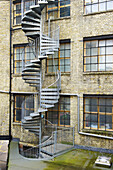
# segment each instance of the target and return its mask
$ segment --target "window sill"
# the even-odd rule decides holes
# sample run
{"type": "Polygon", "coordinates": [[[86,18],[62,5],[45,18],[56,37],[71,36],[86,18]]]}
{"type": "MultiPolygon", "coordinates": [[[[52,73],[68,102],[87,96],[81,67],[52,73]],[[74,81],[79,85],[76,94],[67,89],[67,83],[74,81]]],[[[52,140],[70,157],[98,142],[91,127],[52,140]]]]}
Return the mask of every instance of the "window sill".
{"type": "Polygon", "coordinates": [[[22,77],[21,73],[17,73],[19,74],[13,74],[13,77],[22,77]]]}
{"type": "Polygon", "coordinates": [[[21,126],[21,123],[19,122],[13,122],[13,125],[17,126],[15,125],[21,126]]]}
{"type": "Polygon", "coordinates": [[[113,72],[113,71],[105,71],[101,72],[83,72],[83,75],[110,75],[111,74],[112,76],[113,72]]]}
{"type": "MultiPolygon", "coordinates": [[[[55,76],[55,73],[47,73],[44,75],[49,76],[55,76]]],[[[70,76],[70,73],[61,73],[61,76],[70,76]]]]}
{"type": "Polygon", "coordinates": [[[112,138],[113,134],[113,130],[111,131],[97,130],[83,129],[82,132],[93,134],[102,135],[111,136],[112,138]]]}
{"type": "MultiPolygon", "coordinates": [[[[71,19],[71,16],[66,16],[68,17],[63,17],[54,19],[50,19],[50,21],[54,21],[66,19],[71,19]]],[[[48,20],[45,21],[48,22],[48,20]]]]}
{"type": "Polygon", "coordinates": [[[16,30],[22,29],[21,24],[16,24],[18,25],[13,25],[13,31],[16,30]]]}
{"type": "Polygon", "coordinates": [[[91,13],[87,14],[83,14],[83,16],[87,16],[100,14],[106,13],[113,12],[113,8],[112,10],[102,11],[91,13]]]}

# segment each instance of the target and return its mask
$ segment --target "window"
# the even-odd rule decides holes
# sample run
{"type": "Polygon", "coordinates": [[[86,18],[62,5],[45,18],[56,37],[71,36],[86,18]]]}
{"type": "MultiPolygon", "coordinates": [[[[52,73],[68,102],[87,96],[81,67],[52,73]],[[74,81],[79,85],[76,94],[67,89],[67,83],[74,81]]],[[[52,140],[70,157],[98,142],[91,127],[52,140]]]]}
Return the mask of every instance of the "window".
{"type": "Polygon", "coordinates": [[[84,44],[84,71],[113,71],[113,39],[107,39],[105,40],[99,40],[85,41],[84,44]]]}
{"type": "Polygon", "coordinates": [[[21,3],[16,3],[15,5],[14,3],[13,14],[13,25],[16,25],[21,24],[21,3]]]}
{"type": "Polygon", "coordinates": [[[31,112],[32,114],[34,111],[34,96],[32,95],[15,95],[14,98],[14,122],[20,122],[22,118],[26,117],[24,116],[29,116],[31,112]]]}
{"type": "MultiPolygon", "coordinates": [[[[22,8],[21,10],[22,6],[21,0],[17,0],[17,1],[12,2],[14,3],[13,10],[13,25],[16,25],[21,24],[21,17],[22,13],[21,15],[22,11],[22,8]]],[[[24,0],[23,5],[23,12],[27,11],[31,8],[29,7],[33,5],[34,3],[35,5],[35,0],[24,0]]]]}
{"type": "Polygon", "coordinates": [[[113,0],[84,0],[84,11],[85,9],[84,13],[86,14],[90,14],[91,13],[104,11],[113,10],[113,0]]]}
{"type": "Polygon", "coordinates": [[[47,113],[47,119],[53,124],[55,124],[59,126],[70,126],[70,97],[64,96],[66,97],[62,96],[61,96],[59,100],[59,103],[55,104],[55,107],[50,109],[49,110],[47,113]]]}
{"type": "Polygon", "coordinates": [[[60,42],[60,47],[59,51],[54,53],[54,56],[50,55],[48,56],[47,61],[47,71],[48,73],[53,72],[57,71],[55,70],[60,70],[62,72],[70,72],[70,51],[71,53],[70,45],[70,41],[65,42],[63,41],[60,42]]]}
{"type": "Polygon", "coordinates": [[[23,72],[22,71],[22,68],[24,68],[25,64],[29,64],[30,62],[30,60],[35,59],[34,51],[34,47],[30,47],[26,45],[28,44],[22,44],[24,45],[19,44],[21,45],[14,45],[14,74],[19,73],[23,72]]]}
{"type": "Polygon", "coordinates": [[[108,131],[113,130],[113,96],[84,96],[84,128],[89,129],[104,130],[108,131]]]}
{"type": "Polygon", "coordinates": [[[47,19],[50,19],[48,18],[53,19],[57,19],[55,18],[70,16],[70,0],[63,0],[61,1],[59,0],[57,1],[53,4],[47,6],[47,19]]]}

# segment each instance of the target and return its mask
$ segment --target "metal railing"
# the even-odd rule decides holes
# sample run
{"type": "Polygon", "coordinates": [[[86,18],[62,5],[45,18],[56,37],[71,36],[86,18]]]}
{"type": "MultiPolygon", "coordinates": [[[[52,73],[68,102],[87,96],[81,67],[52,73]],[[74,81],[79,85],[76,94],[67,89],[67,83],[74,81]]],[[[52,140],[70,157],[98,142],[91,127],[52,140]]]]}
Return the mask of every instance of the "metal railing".
{"type": "MultiPolygon", "coordinates": [[[[41,145],[39,145],[32,147],[26,148],[28,149],[22,148],[20,150],[20,154],[24,156],[24,157],[31,158],[41,159],[45,160],[46,159],[50,159],[67,151],[73,148],[74,146],[74,127],[56,127],[50,123],[50,124],[45,125],[45,122],[44,124],[45,126],[47,131],[43,132],[42,138],[43,138],[41,145]],[[41,151],[39,154],[39,147],[41,147],[41,151]],[[67,137],[68,135],[68,139],[67,137]],[[45,137],[45,141],[44,139],[45,137]],[[48,136],[49,135],[51,136],[48,136]]],[[[50,122],[44,119],[42,120],[45,121],[47,124],[47,122],[49,123],[50,122]]]]}

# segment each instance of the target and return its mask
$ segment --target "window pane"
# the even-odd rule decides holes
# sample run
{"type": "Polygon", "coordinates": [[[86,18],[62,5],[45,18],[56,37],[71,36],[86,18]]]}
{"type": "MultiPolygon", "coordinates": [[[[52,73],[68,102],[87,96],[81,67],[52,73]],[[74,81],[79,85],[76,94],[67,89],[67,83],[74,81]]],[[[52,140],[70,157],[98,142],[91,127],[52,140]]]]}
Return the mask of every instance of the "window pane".
{"type": "Polygon", "coordinates": [[[106,47],[106,54],[113,54],[113,47],[106,47]]]}
{"type": "Polygon", "coordinates": [[[111,106],[107,107],[106,108],[106,113],[112,113],[112,106],[110,107],[111,106]]]}
{"type": "Polygon", "coordinates": [[[99,127],[103,130],[105,130],[105,115],[100,115],[99,118],[100,122],[99,127]]]}
{"type": "Polygon", "coordinates": [[[100,56],[99,59],[99,63],[105,63],[105,56],[100,56]]]}
{"type": "Polygon", "coordinates": [[[106,99],[106,105],[111,105],[112,107],[112,99],[106,99]]]}
{"type": "Polygon", "coordinates": [[[91,71],[97,71],[97,64],[91,64],[91,71]]]}
{"type": "Polygon", "coordinates": [[[97,105],[97,101],[99,101],[95,98],[91,98],[90,101],[91,101],[91,105],[97,105]]]}
{"type": "Polygon", "coordinates": [[[64,72],[64,66],[60,66],[60,71],[63,72],[64,72]]]}
{"type": "Polygon", "coordinates": [[[60,6],[65,5],[66,5],[70,4],[70,0],[63,0],[65,1],[60,1],[60,6]]]}
{"type": "Polygon", "coordinates": [[[85,46],[87,47],[84,48],[91,48],[91,43],[89,42],[85,42],[85,46]]]}
{"type": "Polygon", "coordinates": [[[97,63],[97,57],[91,57],[91,63],[97,63]]]}
{"type": "Polygon", "coordinates": [[[86,65],[86,71],[90,71],[90,65],[86,65]]]}
{"type": "Polygon", "coordinates": [[[98,120],[98,115],[96,114],[91,114],[91,122],[97,122],[98,120]]]}
{"type": "Polygon", "coordinates": [[[24,102],[24,97],[20,96],[16,96],[16,107],[21,108],[22,106],[23,100],[24,102]]]}
{"type": "Polygon", "coordinates": [[[99,108],[99,112],[105,112],[105,106],[100,106],[99,108]]]}
{"type": "Polygon", "coordinates": [[[109,10],[113,9],[113,1],[109,1],[108,3],[107,1],[107,10],[109,10]]]}
{"type": "Polygon", "coordinates": [[[103,105],[104,107],[106,100],[104,99],[99,99],[99,105],[103,105]]]}
{"type": "Polygon", "coordinates": [[[87,63],[85,64],[90,63],[90,57],[86,57],[85,60],[86,58],[85,63],[87,63]]]}
{"type": "Polygon", "coordinates": [[[68,113],[64,112],[60,112],[60,125],[70,125],[70,114],[67,112],[68,113]]]}
{"type": "Polygon", "coordinates": [[[113,40],[106,40],[106,46],[110,46],[113,45],[113,40]]]}
{"type": "Polygon", "coordinates": [[[60,17],[70,16],[70,7],[71,6],[67,7],[60,8],[60,17]]]}
{"type": "Polygon", "coordinates": [[[16,110],[16,121],[21,121],[21,110],[16,110]]]}
{"type": "Polygon", "coordinates": [[[99,71],[105,71],[105,64],[99,64],[99,71]]]}
{"type": "Polygon", "coordinates": [[[86,56],[90,56],[91,54],[90,53],[90,49],[86,49],[86,56]]]}
{"type": "Polygon", "coordinates": [[[91,4],[91,0],[85,0],[85,4],[91,4]]]}
{"type": "Polygon", "coordinates": [[[105,46],[105,40],[100,40],[99,42],[99,46],[105,46]]]}
{"type": "Polygon", "coordinates": [[[85,98],[85,104],[90,105],[90,99],[89,98],[85,98]]]}
{"type": "Polygon", "coordinates": [[[106,2],[102,3],[100,3],[99,6],[99,11],[105,11],[106,9],[106,2]]]}
{"type": "Polygon", "coordinates": [[[110,63],[113,62],[113,56],[111,55],[107,55],[106,58],[106,63],[110,63]]]}
{"type": "Polygon", "coordinates": [[[91,129],[97,129],[98,127],[98,123],[96,122],[91,122],[91,129]]]}
{"type": "Polygon", "coordinates": [[[91,112],[97,112],[97,106],[91,106],[91,112]]]}
{"type": "Polygon", "coordinates": [[[93,55],[97,55],[98,53],[98,48],[93,48],[92,47],[91,52],[92,57],[93,55]]]}
{"type": "Polygon", "coordinates": [[[98,4],[93,4],[92,7],[92,12],[98,12],[98,4]]]}
{"type": "Polygon", "coordinates": [[[64,52],[65,51],[60,51],[60,57],[64,57],[63,58],[65,57],[64,52]]]}
{"type": "Polygon", "coordinates": [[[65,57],[70,57],[70,50],[65,50],[65,57]]]}
{"type": "Polygon", "coordinates": [[[105,55],[105,47],[101,47],[99,50],[99,54],[101,55],[105,55]]]}
{"type": "Polygon", "coordinates": [[[90,105],[85,105],[85,112],[90,112],[90,105]]]}
{"type": "Polygon", "coordinates": [[[85,13],[87,14],[91,13],[91,5],[87,5],[89,6],[85,6],[85,13]]]}
{"type": "Polygon", "coordinates": [[[91,41],[91,47],[98,47],[98,41],[91,41]]]}
{"type": "Polygon", "coordinates": [[[112,71],[113,67],[113,64],[106,64],[106,71],[112,71]]]}

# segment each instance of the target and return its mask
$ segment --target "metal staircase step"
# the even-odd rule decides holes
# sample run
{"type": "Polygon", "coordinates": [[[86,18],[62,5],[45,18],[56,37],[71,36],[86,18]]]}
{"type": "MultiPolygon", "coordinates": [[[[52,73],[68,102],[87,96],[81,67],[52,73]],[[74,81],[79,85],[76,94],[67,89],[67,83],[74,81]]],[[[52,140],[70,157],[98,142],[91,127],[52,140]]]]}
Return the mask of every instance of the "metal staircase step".
{"type": "Polygon", "coordinates": [[[38,56],[40,60],[45,59],[49,56],[38,56]]]}
{"type": "Polygon", "coordinates": [[[59,94],[56,92],[41,92],[41,95],[47,95],[47,96],[51,95],[55,96],[59,94]]]}
{"type": "Polygon", "coordinates": [[[40,81],[31,81],[25,80],[26,83],[33,84],[40,84],[40,81]]]}
{"type": "Polygon", "coordinates": [[[32,63],[41,64],[41,61],[38,59],[34,59],[36,60],[31,60],[32,63]]]}
{"type": "Polygon", "coordinates": [[[30,116],[33,117],[39,117],[40,115],[38,112],[36,113],[31,113],[30,116]]]}
{"type": "Polygon", "coordinates": [[[30,31],[28,32],[33,31],[40,31],[40,28],[35,27],[31,28],[26,27],[22,27],[22,30],[25,32],[27,32],[30,31]]]}
{"type": "Polygon", "coordinates": [[[31,9],[37,13],[41,15],[41,10],[40,5],[32,5],[34,6],[30,6],[30,10],[31,9]]]}
{"type": "Polygon", "coordinates": [[[30,120],[24,120],[26,119],[22,120],[22,125],[34,124],[38,124],[40,122],[40,118],[36,118],[38,119],[34,119],[29,121],[30,120]]]}
{"type": "Polygon", "coordinates": [[[28,78],[24,78],[24,80],[40,80],[40,78],[34,77],[30,77],[28,78]]]}
{"type": "Polygon", "coordinates": [[[43,136],[42,139],[42,143],[49,139],[51,137],[49,136],[43,136]]]}
{"type": "Polygon", "coordinates": [[[48,55],[54,54],[54,52],[46,52],[47,56],[48,55]]]}
{"type": "Polygon", "coordinates": [[[39,107],[38,112],[42,113],[40,112],[45,112],[49,110],[41,108],[40,108],[39,107]]]}
{"type": "Polygon", "coordinates": [[[22,72],[40,72],[40,69],[29,68],[25,68],[22,72]]]}
{"type": "Polygon", "coordinates": [[[31,129],[28,131],[33,132],[39,132],[41,130],[37,129],[32,129],[31,131],[31,129]]]}
{"type": "Polygon", "coordinates": [[[59,96],[41,96],[41,99],[46,99],[50,100],[51,99],[56,100],[54,99],[59,99],[59,96]]]}
{"type": "Polygon", "coordinates": [[[49,104],[49,103],[53,104],[58,102],[58,100],[41,100],[41,103],[45,103],[49,104]]]}
{"type": "Polygon", "coordinates": [[[35,73],[36,74],[30,73],[22,73],[22,76],[36,76],[40,77],[40,74],[38,72],[37,74],[35,73]]]}
{"type": "Polygon", "coordinates": [[[54,91],[52,92],[57,91],[59,90],[55,88],[46,88],[41,90],[43,92],[47,91],[45,92],[49,92],[52,91],[50,92],[54,91]]]}
{"type": "Polygon", "coordinates": [[[54,107],[54,105],[42,104],[40,105],[44,108],[50,108],[54,107]]]}
{"type": "Polygon", "coordinates": [[[27,10],[29,11],[25,11],[24,14],[25,15],[32,16],[30,17],[35,17],[39,19],[41,18],[41,16],[32,10],[27,10]]]}
{"type": "Polygon", "coordinates": [[[36,18],[26,15],[24,15],[24,18],[23,16],[22,21],[26,21],[30,22],[33,21],[37,23],[37,22],[40,23],[40,20],[36,18]]]}
{"type": "Polygon", "coordinates": [[[43,149],[41,149],[41,152],[47,155],[52,156],[53,156],[53,153],[51,153],[43,149]]]}
{"type": "Polygon", "coordinates": [[[24,129],[31,129],[29,130],[36,129],[40,129],[40,126],[24,126],[24,129]]]}
{"type": "Polygon", "coordinates": [[[29,67],[36,68],[40,68],[40,64],[30,63],[32,64],[25,65],[25,67],[29,67]]]}
{"type": "Polygon", "coordinates": [[[36,31],[38,32],[26,32],[25,35],[34,39],[41,34],[39,33],[41,32],[36,31]]]}
{"type": "MultiPolygon", "coordinates": [[[[27,29],[29,25],[30,27],[28,28],[32,28],[32,26],[37,28],[38,26],[40,29],[40,24],[39,23],[35,23],[26,21],[22,21],[22,23],[21,21],[22,27],[25,26],[27,26],[27,29]]],[[[23,28],[22,28],[22,29],[23,29],[23,28]]]]}
{"type": "Polygon", "coordinates": [[[34,87],[38,87],[39,89],[40,85],[30,85],[28,86],[34,87]]]}

